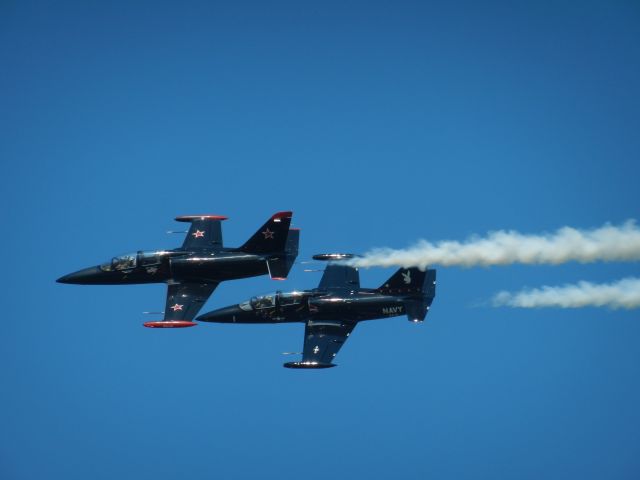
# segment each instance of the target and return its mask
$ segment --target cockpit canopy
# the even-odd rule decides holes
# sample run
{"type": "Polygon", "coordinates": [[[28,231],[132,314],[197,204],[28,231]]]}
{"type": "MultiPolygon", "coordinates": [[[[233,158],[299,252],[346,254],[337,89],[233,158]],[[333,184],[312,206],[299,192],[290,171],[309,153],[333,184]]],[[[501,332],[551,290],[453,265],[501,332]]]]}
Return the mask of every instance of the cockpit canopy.
{"type": "Polygon", "coordinates": [[[275,293],[253,297],[249,300],[239,304],[239,307],[243,310],[247,311],[264,309],[276,306],[276,301],[279,306],[286,306],[300,304],[304,297],[303,292],[275,292],[275,293]]]}
{"type": "Polygon", "coordinates": [[[115,257],[109,262],[100,265],[100,269],[105,272],[116,271],[120,271],[133,269],[138,265],[145,267],[160,265],[165,255],[171,254],[171,252],[159,250],[161,251],[140,251],[115,257]]]}
{"type": "Polygon", "coordinates": [[[107,272],[110,271],[116,271],[129,270],[135,268],[137,264],[137,253],[131,253],[115,257],[109,262],[100,265],[100,269],[107,272]]]}

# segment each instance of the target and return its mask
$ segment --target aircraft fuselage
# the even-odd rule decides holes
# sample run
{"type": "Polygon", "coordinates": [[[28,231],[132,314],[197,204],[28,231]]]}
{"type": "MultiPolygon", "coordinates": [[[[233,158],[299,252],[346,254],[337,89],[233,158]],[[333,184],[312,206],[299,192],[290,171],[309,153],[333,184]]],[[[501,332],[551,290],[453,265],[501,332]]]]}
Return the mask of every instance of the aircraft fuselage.
{"type": "Polygon", "coordinates": [[[111,262],[83,269],[57,279],[60,283],[104,285],[162,283],[173,281],[217,282],[263,275],[268,273],[266,261],[269,256],[252,254],[230,250],[212,251],[188,251],[173,250],[169,251],[142,251],[113,258],[111,262]]]}
{"type": "Polygon", "coordinates": [[[363,290],[339,295],[315,290],[309,290],[301,292],[278,292],[274,294],[257,297],[253,297],[250,301],[212,311],[196,319],[200,321],[223,323],[273,323],[304,322],[310,319],[315,320],[344,320],[354,322],[405,315],[404,297],[379,294],[374,290],[363,290]]]}

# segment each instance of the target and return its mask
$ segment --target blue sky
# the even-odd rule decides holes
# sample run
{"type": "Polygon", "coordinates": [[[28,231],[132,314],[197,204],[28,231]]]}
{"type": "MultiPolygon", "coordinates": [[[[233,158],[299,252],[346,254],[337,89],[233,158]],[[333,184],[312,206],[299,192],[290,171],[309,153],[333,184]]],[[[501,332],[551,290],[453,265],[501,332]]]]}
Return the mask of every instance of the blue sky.
{"type": "MultiPolygon", "coordinates": [[[[375,246],[404,247],[419,239],[457,239],[505,227],[535,233],[568,225],[584,228],[640,217],[638,191],[640,139],[640,10],[635,2],[188,2],[7,2],[0,6],[0,153],[3,171],[4,330],[0,356],[0,476],[5,479],[228,478],[496,479],[637,478],[640,472],[640,324],[637,311],[496,309],[479,305],[499,290],[587,280],[603,283],[638,273],[638,264],[619,264],[439,269],[437,296],[426,323],[414,326],[402,318],[360,324],[337,358],[338,368],[316,372],[287,370],[280,352],[301,349],[303,325],[254,326],[202,325],[176,332],[144,329],[142,311],[163,309],[165,286],[89,287],[55,284],[56,277],[131,250],[178,246],[183,238],[167,234],[176,215],[202,213],[229,215],[223,226],[226,245],[240,245],[274,211],[291,209],[302,232],[300,261],[325,251],[363,252],[375,246]]],[[[262,277],[222,284],[203,312],[273,290],[314,287],[320,276],[297,267],[286,283],[262,277]]],[[[378,286],[393,270],[373,269],[361,272],[363,286],[378,286]]]]}

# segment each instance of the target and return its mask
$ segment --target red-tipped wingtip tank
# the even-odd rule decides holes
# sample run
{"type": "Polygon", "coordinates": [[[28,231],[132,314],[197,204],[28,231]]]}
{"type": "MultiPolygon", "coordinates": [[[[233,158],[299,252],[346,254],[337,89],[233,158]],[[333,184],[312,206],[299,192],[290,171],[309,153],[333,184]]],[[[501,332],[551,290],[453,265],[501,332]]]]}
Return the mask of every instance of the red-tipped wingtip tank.
{"type": "Polygon", "coordinates": [[[179,222],[190,222],[194,220],[212,220],[223,221],[228,219],[227,216],[207,214],[201,215],[184,215],[178,216],[174,219],[179,222]]]}
{"type": "Polygon", "coordinates": [[[142,325],[149,328],[182,328],[191,327],[197,325],[195,322],[178,320],[172,321],[154,321],[146,322],[142,325]]]}

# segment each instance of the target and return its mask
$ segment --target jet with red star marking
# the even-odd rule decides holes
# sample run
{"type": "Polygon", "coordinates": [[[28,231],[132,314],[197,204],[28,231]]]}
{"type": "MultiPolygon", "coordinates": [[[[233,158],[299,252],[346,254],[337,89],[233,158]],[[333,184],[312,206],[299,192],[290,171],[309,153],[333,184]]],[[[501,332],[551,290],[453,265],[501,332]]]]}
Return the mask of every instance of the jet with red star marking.
{"type": "Polygon", "coordinates": [[[290,228],[292,211],[277,212],[241,246],[237,248],[223,247],[221,222],[228,217],[216,215],[190,215],[177,217],[175,221],[191,223],[182,246],[171,250],[143,251],[114,257],[111,261],[63,276],[56,282],[72,284],[131,284],[166,283],[168,287],[163,321],[144,322],[144,326],[152,328],[175,328],[195,326],[193,319],[220,282],[269,274],[273,280],[285,280],[298,254],[299,230],[290,228]]]}
{"type": "Polygon", "coordinates": [[[358,269],[344,262],[354,255],[346,254],[322,254],[312,257],[316,260],[329,261],[318,287],[311,290],[284,292],[254,297],[245,302],[216,310],[198,317],[197,321],[224,323],[275,323],[298,322],[305,323],[305,334],[301,361],[284,363],[284,367],[314,369],[334,367],[333,360],[356,326],[360,321],[406,315],[411,322],[423,322],[435,296],[436,269],[422,271],[416,268],[400,268],[378,289],[361,288],[358,269]]]}

